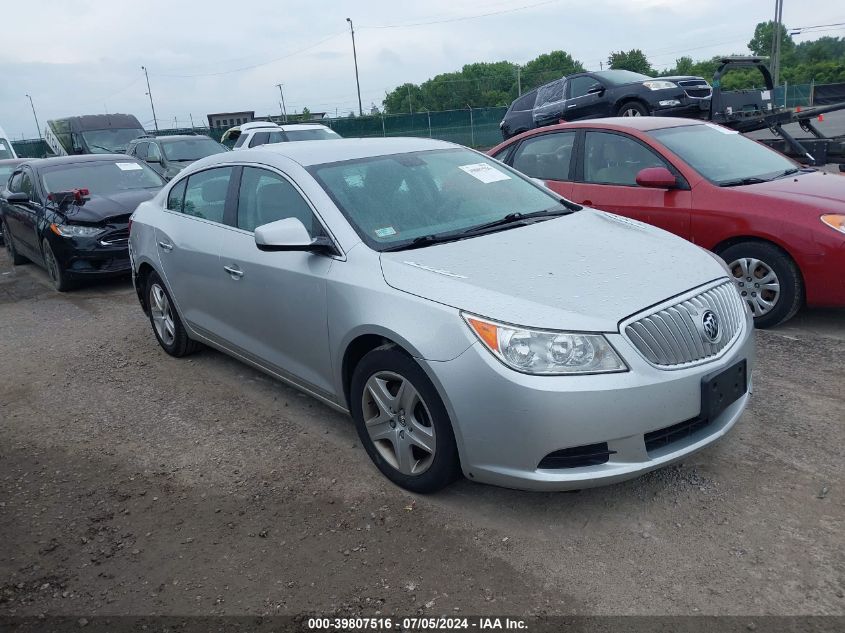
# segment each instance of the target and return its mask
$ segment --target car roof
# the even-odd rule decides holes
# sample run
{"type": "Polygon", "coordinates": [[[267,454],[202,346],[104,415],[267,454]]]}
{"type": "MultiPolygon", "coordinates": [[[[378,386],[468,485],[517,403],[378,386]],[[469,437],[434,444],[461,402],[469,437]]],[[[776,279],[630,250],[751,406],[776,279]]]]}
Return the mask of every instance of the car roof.
{"type": "Polygon", "coordinates": [[[586,128],[606,129],[620,131],[628,131],[633,130],[645,132],[660,129],[696,125],[706,125],[706,121],[676,117],[659,117],[645,116],[643,117],[614,117],[568,122],[533,129],[519,135],[519,137],[530,136],[554,130],[560,130],[586,128]]]}
{"type": "Polygon", "coordinates": [[[242,133],[253,130],[262,129],[280,129],[280,126],[273,122],[267,121],[255,121],[241,124],[229,129],[239,129],[242,133]]]}
{"type": "Polygon", "coordinates": [[[0,166],[7,165],[12,165],[12,166],[20,164],[32,159],[30,159],[19,157],[17,158],[4,159],[0,160],[0,166]]]}
{"type": "Polygon", "coordinates": [[[280,126],[282,130],[287,131],[303,130],[324,129],[332,129],[327,126],[322,124],[310,123],[300,123],[298,124],[285,124],[280,126]]]}
{"type": "MultiPolygon", "coordinates": [[[[214,140],[206,135],[202,134],[185,134],[183,135],[167,135],[159,136],[155,137],[155,140],[163,141],[178,140],[193,140],[207,138],[205,139],[214,140]]],[[[144,140],[142,139],[136,139],[139,140],[144,140]]]]}
{"type": "Polygon", "coordinates": [[[390,138],[348,138],[328,141],[322,140],[313,140],[267,144],[248,149],[244,152],[231,152],[215,155],[215,163],[238,162],[245,160],[247,155],[271,161],[273,156],[283,156],[305,166],[353,160],[378,156],[442,149],[452,149],[462,147],[448,142],[425,138],[401,137],[390,138]]]}
{"type": "Polygon", "coordinates": [[[138,162],[135,158],[124,154],[88,154],[84,155],[77,155],[24,160],[26,163],[36,168],[43,168],[52,166],[112,161],[133,162],[138,162]]]}

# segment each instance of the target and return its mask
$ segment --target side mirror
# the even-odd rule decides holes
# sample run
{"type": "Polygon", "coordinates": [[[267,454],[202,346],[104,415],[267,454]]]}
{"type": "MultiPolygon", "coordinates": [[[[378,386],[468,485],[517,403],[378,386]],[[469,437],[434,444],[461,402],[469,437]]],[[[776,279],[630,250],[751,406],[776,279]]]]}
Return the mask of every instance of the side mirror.
{"type": "Polygon", "coordinates": [[[601,83],[596,83],[589,87],[587,94],[595,94],[600,95],[605,92],[605,88],[601,83]]]}
{"type": "Polygon", "coordinates": [[[636,177],[636,182],[639,186],[644,187],[662,189],[671,189],[677,187],[677,179],[666,167],[651,167],[640,170],[636,177]]]}
{"type": "Polygon", "coordinates": [[[5,198],[6,202],[11,203],[15,203],[20,204],[29,202],[29,197],[27,193],[23,192],[13,192],[6,195],[5,198]]]}
{"type": "Polygon", "coordinates": [[[149,157],[145,158],[145,162],[150,163],[161,164],[163,159],[159,156],[155,156],[153,157],[149,157]]]}
{"type": "Polygon", "coordinates": [[[325,237],[312,238],[302,222],[297,218],[287,218],[256,227],[254,234],[255,243],[259,250],[266,251],[296,251],[329,252],[333,251],[332,241],[325,237]]]}

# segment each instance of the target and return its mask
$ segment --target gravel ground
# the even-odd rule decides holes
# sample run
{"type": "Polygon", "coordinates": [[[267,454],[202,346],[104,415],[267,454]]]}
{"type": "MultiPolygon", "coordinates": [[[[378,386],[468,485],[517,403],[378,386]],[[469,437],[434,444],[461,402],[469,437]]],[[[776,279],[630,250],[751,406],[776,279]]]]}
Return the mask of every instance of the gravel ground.
{"type": "Polygon", "coordinates": [[[682,464],[624,484],[567,494],[524,493],[462,481],[437,496],[413,496],[391,485],[371,466],[347,418],[219,353],[205,350],[187,360],[170,359],[157,345],[128,281],[99,284],[61,295],[49,289],[45,274],[32,264],[13,269],[3,253],[0,266],[0,615],[237,614],[626,614],[845,615],[845,480],[843,476],[845,343],[842,311],[806,311],[784,328],[759,333],[753,404],[730,436],[682,464]]]}

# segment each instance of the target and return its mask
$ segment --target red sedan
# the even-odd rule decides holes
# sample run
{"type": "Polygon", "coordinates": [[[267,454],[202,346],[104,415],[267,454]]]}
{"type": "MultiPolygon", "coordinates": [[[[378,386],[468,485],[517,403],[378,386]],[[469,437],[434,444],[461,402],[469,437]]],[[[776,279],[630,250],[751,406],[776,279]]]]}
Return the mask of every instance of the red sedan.
{"type": "Polygon", "coordinates": [[[490,155],[539,180],[569,200],[659,226],[720,255],[728,264],[738,288],[752,310],[757,327],[770,327],[791,318],[801,305],[845,307],[845,177],[804,168],[771,149],[729,129],[705,122],[676,118],[640,117],[602,119],[538,128],[515,137],[490,150],[490,155]]]}

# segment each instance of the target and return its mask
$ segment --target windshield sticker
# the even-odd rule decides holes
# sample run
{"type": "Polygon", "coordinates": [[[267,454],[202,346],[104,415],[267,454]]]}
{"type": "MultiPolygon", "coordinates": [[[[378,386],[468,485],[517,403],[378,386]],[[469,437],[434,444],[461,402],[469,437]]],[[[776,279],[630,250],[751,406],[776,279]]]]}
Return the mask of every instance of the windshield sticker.
{"type": "Polygon", "coordinates": [[[388,237],[397,234],[396,230],[391,226],[382,228],[375,229],[375,234],[380,238],[388,237]]]}
{"type": "Polygon", "coordinates": [[[486,163],[476,163],[467,165],[459,166],[460,169],[483,183],[490,183],[510,179],[511,177],[486,163]]]}
{"type": "Polygon", "coordinates": [[[738,131],[729,129],[716,124],[710,123],[706,123],[707,126],[723,134],[731,135],[740,133],[738,131]]]}
{"type": "Polygon", "coordinates": [[[141,170],[143,169],[141,165],[136,163],[130,162],[117,162],[116,165],[120,170],[125,171],[141,170]]]}

